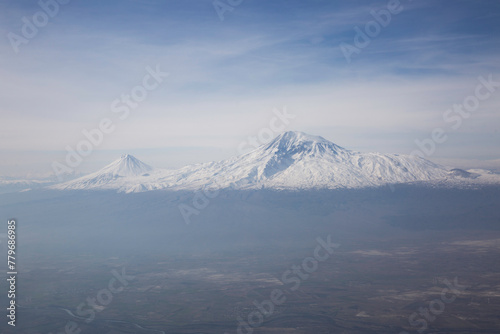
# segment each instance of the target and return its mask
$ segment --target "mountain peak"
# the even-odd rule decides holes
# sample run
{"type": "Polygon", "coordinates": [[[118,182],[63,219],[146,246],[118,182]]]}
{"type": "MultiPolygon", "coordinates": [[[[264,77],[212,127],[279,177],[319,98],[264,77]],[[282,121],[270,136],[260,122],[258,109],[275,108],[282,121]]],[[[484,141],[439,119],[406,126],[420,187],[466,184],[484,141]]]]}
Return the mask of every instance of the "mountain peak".
{"type": "Polygon", "coordinates": [[[128,154],[123,154],[120,159],[116,160],[102,169],[97,173],[102,174],[110,174],[114,176],[138,176],[153,170],[153,168],[139,160],[133,156],[128,154]]]}
{"type": "Polygon", "coordinates": [[[320,136],[311,135],[304,132],[298,131],[286,131],[277,137],[276,139],[291,141],[302,142],[312,141],[313,142],[328,142],[327,140],[320,136]]]}
{"type": "Polygon", "coordinates": [[[298,131],[288,131],[279,135],[273,140],[265,146],[264,150],[276,150],[277,152],[302,153],[308,152],[323,153],[329,152],[335,154],[342,152],[349,152],[349,151],[331,142],[320,136],[316,136],[298,131]]]}

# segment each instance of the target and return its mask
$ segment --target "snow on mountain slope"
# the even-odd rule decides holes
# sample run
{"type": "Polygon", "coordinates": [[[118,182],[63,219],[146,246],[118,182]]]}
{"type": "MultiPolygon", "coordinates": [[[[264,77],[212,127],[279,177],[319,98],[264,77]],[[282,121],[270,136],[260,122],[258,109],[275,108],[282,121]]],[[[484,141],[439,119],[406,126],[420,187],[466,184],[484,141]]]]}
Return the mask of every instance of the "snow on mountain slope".
{"type": "Polygon", "coordinates": [[[375,153],[360,153],[345,149],[321,137],[313,136],[298,132],[286,132],[277,137],[270,143],[262,146],[251,152],[232,159],[219,162],[189,166],[181,169],[178,174],[171,174],[159,179],[163,184],[168,184],[172,188],[199,188],[207,185],[219,188],[253,189],[260,188],[293,189],[318,188],[353,188],[369,186],[375,186],[388,183],[397,183],[439,179],[449,176],[448,170],[425,159],[406,156],[386,155],[375,153]]]}
{"type": "Polygon", "coordinates": [[[399,183],[420,182],[445,182],[452,185],[457,179],[461,182],[474,182],[480,178],[471,177],[472,173],[457,170],[449,171],[444,167],[419,157],[393,154],[363,153],[345,149],[319,136],[313,136],[300,132],[289,131],[282,134],[269,143],[261,146],[249,153],[226,160],[187,166],[178,170],[155,170],[130,156],[123,157],[94,174],[52,187],[56,189],[115,189],[122,192],[136,192],[161,189],[176,190],[194,190],[206,187],[220,189],[230,188],[235,189],[259,189],[263,188],[282,189],[314,189],[357,188],[399,183]]]}
{"type": "Polygon", "coordinates": [[[118,189],[120,184],[129,184],[129,180],[131,180],[138,176],[143,176],[147,177],[149,172],[153,171],[152,167],[144,163],[132,156],[127,154],[96,172],[83,177],[60,184],[52,186],[49,188],[62,190],[77,189],[118,189]]]}
{"type": "Polygon", "coordinates": [[[97,173],[111,175],[115,177],[138,176],[149,172],[153,170],[152,167],[144,163],[132,156],[127,154],[128,155],[123,155],[120,159],[106,166],[97,173]]]}

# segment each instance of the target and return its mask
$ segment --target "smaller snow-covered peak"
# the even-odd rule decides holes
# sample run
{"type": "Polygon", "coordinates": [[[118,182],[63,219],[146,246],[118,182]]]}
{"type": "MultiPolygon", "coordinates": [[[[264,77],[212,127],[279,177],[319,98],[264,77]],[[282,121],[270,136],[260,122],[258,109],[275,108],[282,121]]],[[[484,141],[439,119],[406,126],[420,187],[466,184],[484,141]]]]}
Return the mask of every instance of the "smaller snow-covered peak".
{"type": "Polygon", "coordinates": [[[150,166],[137,159],[131,155],[125,154],[118,159],[96,172],[61,184],[56,185],[49,187],[52,189],[67,190],[102,189],[100,190],[111,189],[120,189],[124,187],[125,191],[137,191],[133,188],[141,189],[142,186],[135,181],[131,181],[141,177],[145,177],[149,176],[149,172],[153,171],[153,167],[150,166]],[[130,187],[130,182],[134,185],[130,187]]]}
{"type": "Polygon", "coordinates": [[[106,166],[97,173],[100,174],[110,174],[114,176],[138,176],[153,170],[153,168],[132,156],[133,155],[125,154],[121,156],[121,158],[117,160],[106,166]]]}

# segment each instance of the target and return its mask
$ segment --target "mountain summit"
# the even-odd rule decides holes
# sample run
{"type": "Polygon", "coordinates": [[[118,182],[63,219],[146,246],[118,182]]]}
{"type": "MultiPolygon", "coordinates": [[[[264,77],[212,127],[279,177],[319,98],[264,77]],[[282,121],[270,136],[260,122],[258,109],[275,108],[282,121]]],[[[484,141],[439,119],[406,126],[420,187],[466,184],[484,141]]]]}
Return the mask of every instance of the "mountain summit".
{"type": "Polygon", "coordinates": [[[278,136],[270,142],[260,146],[251,152],[226,160],[187,166],[178,170],[168,170],[154,169],[130,155],[126,155],[93,174],[51,187],[55,189],[114,189],[125,192],[135,192],[160,189],[171,190],[195,190],[207,187],[221,189],[260,189],[264,188],[293,190],[308,189],[328,189],[373,187],[389,184],[417,182],[443,182],[454,185],[466,182],[499,182],[495,175],[467,178],[440,165],[419,157],[394,154],[366,153],[348,150],[333,143],[320,136],[313,136],[302,132],[288,131],[278,136]]]}
{"type": "Polygon", "coordinates": [[[103,174],[107,174],[115,176],[120,176],[124,177],[129,176],[136,176],[144,174],[153,170],[153,168],[137,159],[131,155],[127,154],[121,156],[121,158],[104,167],[104,168],[96,173],[103,174]]]}
{"type": "Polygon", "coordinates": [[[320,155],[328,152],[332,153],[345,154],[349,151],[323,138],[324,137],[310,135],[302,132],[294,131],[288,131],[278,136],[268,144],[263,146],[263,150],[270,150],[279,155],[293,155],[298,153],[304,155],[320,155]]]}
{"type": "Polygon", "coordinates": [[[142,162],[131,155],[125,154],[115,161],[96,172],[64,183],[52,186],[53,189],[66,190],[70,190],[77,189],[81,190],[88,189],[116,189],[117,185],[122,184],[129,184],[130,178],[142,176],[147,176],[149,172],[153,171],[152,167],[142,162]]]}

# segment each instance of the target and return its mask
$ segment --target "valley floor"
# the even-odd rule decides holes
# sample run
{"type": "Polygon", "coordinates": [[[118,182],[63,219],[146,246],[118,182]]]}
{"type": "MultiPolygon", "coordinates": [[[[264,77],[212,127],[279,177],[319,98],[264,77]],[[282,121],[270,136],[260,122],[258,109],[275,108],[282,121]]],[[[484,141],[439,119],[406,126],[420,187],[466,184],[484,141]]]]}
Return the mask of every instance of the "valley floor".
{"type": "Polygon", "coordinates": [[[404,233],[390,239],[379,237],[344,237],[339,241],[332,232],[332,241],[341,244],[326,260],[314,262],[305,258],[313,258],[318,242],[313,239],[287,244],[277,243],[273,248],[262,250],[249,246],[238,251],[183,255],[140,255],[130,258],[110,257],[96,258],[95,254],[36,256],[22,262],[23,270],[19,275],[18,318],[16,328],[7,328],[5,318],[0,327],[2,333],[64,333],[64,327],[73,322],[85,333],[287,333],[308,334],[333,333],[499,333],[500,322],[500,232],[455,230],[404,233]],[[113,271],[133,276],[121,292],[106,295],[110,280],[114,277],[113,271]],[[278,304],[268,304],[275,289],[283,292],[278,304]],[[88,298],[94,298],[95,318],[90,321],[88,298]],[[79,318],[74,317],[81,303],[86,314],[79,318]],[[294,264],[303,269],[292,274],[294,264]],[[303,262],[308,266],[310,273],[304,272],[303,262]]]}

